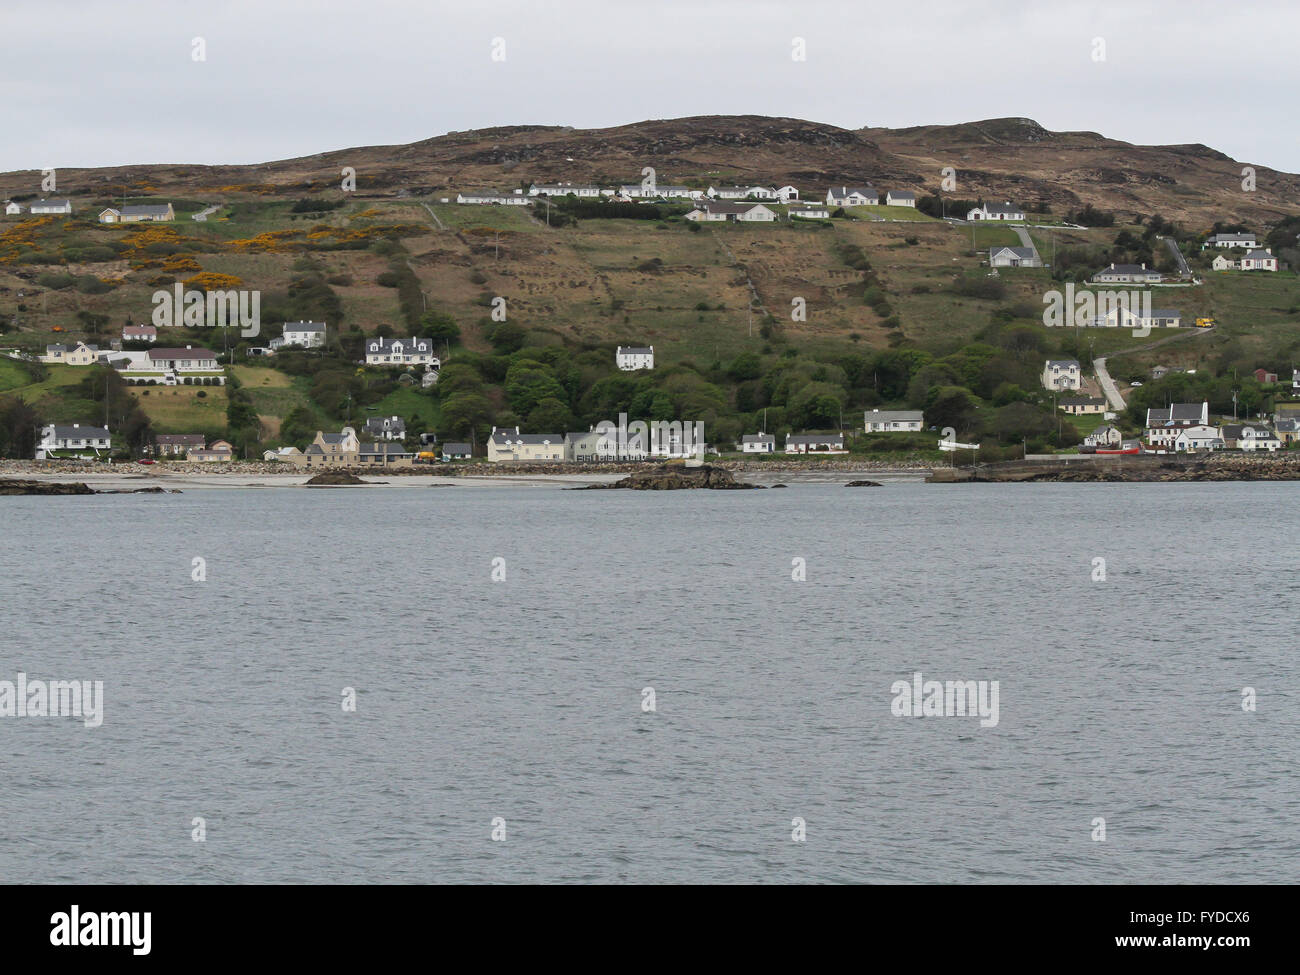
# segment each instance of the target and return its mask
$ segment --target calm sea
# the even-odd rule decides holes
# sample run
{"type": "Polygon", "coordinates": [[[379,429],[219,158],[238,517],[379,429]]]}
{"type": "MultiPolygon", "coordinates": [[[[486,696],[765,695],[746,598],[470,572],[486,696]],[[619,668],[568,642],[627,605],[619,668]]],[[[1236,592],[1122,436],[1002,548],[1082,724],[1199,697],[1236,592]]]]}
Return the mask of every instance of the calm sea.
{"type": "Polygon", "coordinates": [[[639,493],[524,487],[197,490],[178,495],[0,499],[0,678],[103,680],[103,725],[67,718],[0,717],[5,776],[0,795],[0,882],[1274,882],[1294,880],[1300,863],[1295,758],[1300,716],[1296,661],[1296,488],[1290,484],[890,485],[872,490],[808,483],[782,491],[639,493]],[[925,679],[999,681],[999,719],[893,716],[891,685],[920,671],[925,679]],[[344,688],[356,689],[356,712],[342,710],[344,688]],[[1242,709],[1244,688],[1254,688],[1256,711],[1242,709]]]}

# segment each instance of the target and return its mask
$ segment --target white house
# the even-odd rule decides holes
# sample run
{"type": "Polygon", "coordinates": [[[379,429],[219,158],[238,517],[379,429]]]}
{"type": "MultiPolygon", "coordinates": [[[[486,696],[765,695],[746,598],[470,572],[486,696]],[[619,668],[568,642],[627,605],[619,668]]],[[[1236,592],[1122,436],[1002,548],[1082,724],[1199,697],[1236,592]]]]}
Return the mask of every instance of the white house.
{"type": "Polygon", "coordinates": [[[157,340],[157,327],[151,324],[145,325],[130,324],[123,327],[121,339],[125,341],[147,342],[152,343],[157,340]]]}
{"type": "Polygon", "coordinates": [[[686,219],[696,221],[774,222],[777,214],[762,203],[742,203],[708,202],[685,214],[686,219]]]}
{"type": "Polygon", "coordinates": [[[1250,232],[1243,233],[1215,234],[1208,238],[1202,246],[1203,250],[1209,248],[1238,248],[1253,249],[1257,247],[1257,239],[1255,234],[1250,232]]]}
{"type": "Polygon", "coordinates": [[[366,365],[424,365],[439,369],[440,361],[433,353],[433,341],[426,338],[371,338],[366,341],[365,359],[366,365]]]}
{"type": "Polygon", "coordinates": [[[824,206],[817,204],[804,204],[806,205],[792,206],[788,211],[788,216],[792,219],[829,219],[830,215],[830,210],[824,206]]]}
{"type": "Polygon", "coordinates": [[[826,204],[829,206],[848,207],[864,205],[878,205],[879,199],[877,191],[869,186],[840,186],[831,188],[827,191],[826,204]]]}
{"type": "Polygon", "coordinates": [[[1208,425],[1196,424],[1180,428],[1173,440],[1173,446],[1177,452],[1223,449],[1224,443],[1220,430],[1216,427],[1208,425]]]}
{"type": "Polygon", "coordinates": [[[5,215],[10,216],[21,215],[23,209],[21,205],[12,201],[5,201],[5,215]]]}
{"type": "Polygon", "coordinates": [[[1238,266],[1241,271],[1249,271],[1258,270],[1276,272],[1278,268],[1278,259],[1271,254],[1271,249],[1255,249],[1247,252],[1241,259],[1238,266]]]}
{"type": "Polygon", "coordinates": [[[390,417],[372,417],[367,419],[362,432],[377,439],[388,441],[403,440],[406,435],[406,423],[400,416],[395,415],[390,417]]]}
{"type": "Polygon", "coordinates": [[[909,191],[887,191],[885,201],[887,206],[897,206],[916,207],[916,198],[914,193],[909,191]]]}
{"type": "Polygon", "coordinates": [[[287,322],[283,324],[282,335],[278,346],[275,339],[271,340],[270,347],[274,349],[286,346],[299,346],[307,348],[321,347],[325,344],[327,328],[326,323],[300,321],[292,323],[287,322]]]}
{"type": "Polygon", "coordinates": [[[1117,428],[1106,423],[1094,429],[1092,433],[1088,434],[1083,441],[1085,445],[1099,447],[1116,447],[1122,442],[1122,432],[1117,428]]]}
{"type": "Polygon", "coordinates": [[[151,368],[157,370],[180,372],[211,371],[215,372],[219,369],[216,357],[211,351],[187,345],[183,348],[158,348],[147,350],[147,360],[151,368]]]}
{"type": "Polygon", "coordinates": [[[1195,427],[1208,427],[1208,402],[1204,401],[1200,404],[1190,403],[1176,403],[1164,408],[1148,408],[1145,423],[1147,441],[1155,446],[1169,448],[1174,446],[1176,438],[1181,431],[1195,427]]]}
{"type": "Polygon", "coordinates": [[[1229,258],[1222,254],[1217,254],[1211,262],[1212,269],[1216,271],[1222,271],[1238,268],[1238,262],[1234,259],[1229,258]]]}
{"type": "Polygon", "coordinates": [[[755,435],[742,435],[741,447],[742,453],[774,453],[776,449],[776,435],[761,432],[755,435]]]}
{"type": "Polygon", "coordinates": [[[41,437],[35,452],[35,460],[47,459],[53,451],[82,451],[84,456],[96,456],[102,451],[111,450],[111,436],[107,429],[95,426],[75,424],[68,426],[51,424],[42,428],[41,437]]]}
{"type": "Polygon", "coordinates": [[[848,453],[844,446],[843,433],[835,434],[819,434],[787,435],[785,449],[786,454],[808,454],[812,453],[827,454],[848,453]]]}
{"type": "Polygon", "coordinates": [[[505,193],[489,190],[462,192],[457,194],[456,200],[457,204],[475,204],[490,205],[494,204],[507,205],[527,205],[531,202],[529,196],[524,194],[523,189],[517,189],[512,193],[505,193]]]}
{"type": "Polygon", "coordinates": [[[725,200],[742,200],[751,198],[759,200],[778,200],[778,193],[774,188],[762,186],[736,186],[709,187],[707,193],[710,198],[725,200]]]}
{"type": "Polygon", "coordinates": [[[1034,248],[1030,247],[997,246],[990,248],[989,256],[989,266],[994,267],[1041,267],[1042,263],[1034,248]]]}
{"type": "Polygon", "coordinates": [[[1007,201],[1001,204],[982,204],[968,211],[966,219],[970,221],[1023,221],[1025,217],[1024,211],[1020,208],[1007,201]]]}
{"type": "Polygon", "coordinates": [[[1081,388],[1082,384],[1080,365],[1077,360],[1047,360],[1041,377],[1044,387],[1049,390],[1077,390],[1081,388]]]}
{"type": "Polygon", "coordinates": [[[39,214],[71,214],[73,210],[70,200],[64,199],[41,199],[29,205],[29,212],[34,215],[39,214]]]}
{"type": "Polygon", "coordinates": [[[1220,429],[1225,448],[1246,451],[1275,451],[1280,449],[1283,445],[1281,440],[1273,430],[1262,424],[1226,424],[1220,429]]]}
{"type": "Polygon", "coordinates": [[[527,193],[531,196],[563,196],[571,194],[580,198],[599,198],[600,194],[599,186],[563,182],[552,184],[531,184],[527,193]]]}
{"type": "Polygon", "coordinates": [[[897,411],[873,409],[864,413],[864,427],[866,432],[920,432],[923,428],[923,412],[919,410],[897,410],[897,411]]]}
{"type": "Polygon", "coordinates": [[[1138,265],[1112,263],[1109,267],[1098,272],[1092,276],[1091,281],[1099,283],[1159,283],[1162,279],[1162,274],[1154,269],[1148,269],[1145,263],[1138,265]]]}
{"type": "Polygon", "coordinates": [[[522,434],[518,428],[494,428],[488,439],[488,461],[492,463],[507,461],[527,461],[540,462],[565,460],[565,442],[563,436],[556,434],[522,434]]]}
{"type": "Polygon", "coordinates": [[[1121,304],[1113,304],[1105,309],[1104,313],[1088,321],[1090,325],[1096,327],[1147,328],[1177,328],[1181,326],[1181,311],[1172,308],[1151,309],[1149,316],[1140,309],[1134,310],[1121,304]]]}
{"type": "Polygon", "coordinates": [[[623,371],[634,371],[644,369],[650,370],[654,368],[654,357],[653,346],[645,347],[625,347],[619,346],[616,350],[616,366],[623,371]]]}
{"type": "Polygon", "coordinates": [[[799,190],[795,187],[791,185],[785,185],[775,189],[775,195],[782,203],[788,203],[800,200],[799,190]]]}

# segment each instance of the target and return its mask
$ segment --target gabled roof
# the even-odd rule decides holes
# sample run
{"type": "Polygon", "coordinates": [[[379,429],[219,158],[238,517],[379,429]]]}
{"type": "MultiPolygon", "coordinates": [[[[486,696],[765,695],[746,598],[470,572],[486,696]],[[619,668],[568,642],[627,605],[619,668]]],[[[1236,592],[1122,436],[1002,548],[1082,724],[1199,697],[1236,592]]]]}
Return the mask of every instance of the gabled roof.
{"type": "Polygon", "coordinates": [[[747,434],[742,436],[742,443],[775,443],[776,438],[774,434],[760,433],[752,435],[747,434]]]}
{"type": "Polygon", "coordinates": [[[1242,260],[1268,260],[1275,259],[1274,255],[1263,249],[1256,248],[1248,251],[1243,257],[1242,260]]]}
{"type": "Polygon", "coordinates": [[[458,453],[471,454],[472,450],[471,444],[462,442],[448,442],[441,445],[443,452],[453,454],[458,453]]]}
{"type": "Polygon", "coordinates": [[[1031,259],[1035,257],[1035,250],[1030,247],[1004,246],[991,247],[990,252],[990,260],[1004,252],[1010,252],[1016,257],[1024,259],[1031,259]]]}
{"type": "Polygon", "coordinates": [[[118,212],[123,216],[165,216],[169,212],[170,204],[160,205],[130,205],[122,207],[118,212]]]}
{"type": "Polygon", "coordinates": [[[322,323],[305,321],[297,322],[285,322],[283,325],[283,331],[316,332],[322,332],[326,330],[326,323],[322,323]]]}
{"type": "Polygon", "coordinates": [[[904,422],[923,422],[923,410],[879,410],[873,409],[864,413],[866,422],[877,421],[904,422]]]}
{"type": "Polygon", "coordinates": [[[650,347],[625,347],[619,346],[617,349],[617,354],[622,355],[645,355],[652,354],[654,348],[650,347]]]}
{"type": "Polygon", "coordinates": [[[845,198],[854,193],[857,193],[866,197],[873,197],[878,198],[878,193],[874,188],[868,185],[862,185],[860,186],[848,186],[832,187],[829,192],[832,198],[840,199],[845,198]]]}
{"type": "Polygon", "coordinates": [[[55,439],[97,439],[110,437],[110,432],[105,428],[93,426],[76,426],[53,425],[55,439]]]}
{"type": "Polygon", "coordinates": [[[216,359],[215,354],[208,350],[201,348],[154,348],[148,350],[147,357],[151,360],[174,359],[216,359]]]}

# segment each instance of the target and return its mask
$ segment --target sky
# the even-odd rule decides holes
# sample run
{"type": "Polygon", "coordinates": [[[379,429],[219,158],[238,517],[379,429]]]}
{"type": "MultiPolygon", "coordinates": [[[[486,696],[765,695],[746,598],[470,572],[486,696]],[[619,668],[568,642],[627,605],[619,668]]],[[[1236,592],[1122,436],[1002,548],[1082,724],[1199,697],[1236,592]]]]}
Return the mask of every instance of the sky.
{"type": "Polygon", "coordinates": [[[357,146],[408,143],[452,131],[516,124],[551,124],[590,128],[693,115],[752,114],[801,118],[850,128],[955,123],[1010,116],[1032,118],[1051,130],[1086,130],[1140,144],[1204,143],[1250,165],[1300,172],[1300,132],[1293,107],[1300,88],[1300,4],[1292,0],[1228,3],[1195,0],[1113,3],[930,0],[885,4],[815,0],[797,3],[751,0],[564,0],[524,2],[213,0],[2,0],[0,35],[9,39],[0,60],[0,171],[154,163],[256,163],[357,146]],[[796,38],[802,39],[806,59],[795,60],[796,38]]]}

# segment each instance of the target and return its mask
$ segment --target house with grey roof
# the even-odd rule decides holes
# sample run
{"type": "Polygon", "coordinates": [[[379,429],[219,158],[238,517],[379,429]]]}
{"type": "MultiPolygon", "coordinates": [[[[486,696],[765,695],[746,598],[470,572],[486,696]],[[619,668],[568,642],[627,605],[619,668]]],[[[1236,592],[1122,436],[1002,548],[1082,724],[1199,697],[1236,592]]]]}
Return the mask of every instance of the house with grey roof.
{"type": "Polygon", "coordinates": [[[1274,430],[1261,423],[1241,423],[1239,424],[1226,424],[1221,427],[1221,435],[1226,449],[1239,449],[1245,451],[1263,451],[1272,452],[1282,448],[1283,442],[1274,430]]]}
{"type": "Polygon", "coordinates": [[[826,200],[827,206],[848,207],[866,205],[879,205],[879,193],[872,187],[868,185],[852,186],[843,185],[828,189],[826,200]]]}
{"type": "Polygon", "coordinates": [[[1202,245],[1202,250],[1213,248],[1239,248],[1252,249],[1257,246],[1257,238],[1255,233],[1251,232],[1241,233],[1221,233],[1210,236],[1202,245]]]}
{"type": "Polygon", "coordinates": [[[1163,276],[1160,272],[1154,269],[1148,269],[1145,263],[1139,265],[1111,263],[1109,267],[1098,272],[1092,276],[1091,281],[1097,283],[1159,283],[1163,276]]]}
{"type": "Polygon", "coordinates": [[[908,191],[887,191],[885,199],[886,206],[899,206],[916,207],[916,198],[915,193],[908,191]]]}
{"type": "Polygon", "coordinates": [[[923,410],[888,410],[872,409],[864,413],[864,428],[867,433],[894,432],[920,432],[923,428],[924,423],[923,410]]]}
{"type": "Polygon", "coordinates": [[[639,432],[626,432],[625,438],[621,440],[618,432],[598,429],[594,427],[585,432],[569,432],[564,435],[565,460],[580,463],[613,462],[633,462],[646,460],[649,454],[644,436],[639,432]]]}
{"type": "Polygon", "coordinates": [[[405,450],[402,444],[389,442],[361,443],[358,450],[358,463],[362,465],[388,467],[399,466],[410,466],[413,462],[413,454],[405,450]]]}
{"type": "Polygon", "coordinates": [[[185,457],[190,450],[200,450],[206,447],[206,438],[201,434],[157,434],[154,439],[154,452],[157,457],[185,457]]]}
{"type": "Polygon", "coordinates": [[[1072,359],[1064,360],[1047,360],[1041,378],[1042,383],[1048,391],[1069,390],[1079,390],[1082,386],[1082,379],[1079,361],[1072,359]]]}
{"type": "Polygon", "coordinates": [[[100,212],[98,219],[102,223],[168,222],[174,221],[175,217],[173,206],[170,202],[163,205],[148,204],[144,205],[129,205],[118,208],[107,208],[100,212]]]}
{"type": "Polygon", "coordinates": [[[433,341],[427,338],[393,338],[379,337],[367,339],[365,347],[365,361],[367,365],[398,366],[422,364],[434,368],[440,368],[440,361],[433,353],[433,341]]]}
{"type": "Polygon", "coordinates": [[[389,417],[372,417],[367,419],[362,432],[371,437],[386,441],[403,440],[406,435],[406,425],[404,419],[396,415],[389,417]]]}
{"type": "Polygon", "coordinates": [[[1208,401],[1199,404],[1191,403],[1175,403],[1163,408],[1148,408],[1145,421],[1146,439],[1151,445],[1173,449],[1175,440],[1181,431],[1192,427],[1208,427],[1208,401]]]}
{"type": "Polygon", "coordinates": [[[19,204],[11,200],[6,200],[4,206],[4,211],[7,216],[14,216],[21,215],[23,211],[23,207],[19,204]]]}
{"type": "Polygon", "coordinates": [[[1122,433],[1116,426],[1104,424],[1097,427],[1085,437],[1083,442],[1085,446],[1102,447],[1116,447],[1122,442],[1122,433]]]}
{"type": "Polygon", "coordinates": [[[57,452],[62,456],[97,457],[110,451],[112,446],[110,433],[106,428],[75,423],[71,425],[50,424],[42,428],[41,436],[35,451],[35,460],[48,459],[57,452]]]}
{"type": "Polygon", "coordinates": [[[319,430],[315,439],[301,454],[289,458],[295,465],[314,468],[321,467],[343,467],[354,466],[359,463],[360,443],[354,429],[349,426],[344,428],[338,433],[327,433],[319,430]]]}
{"type": "Polygon", "coordinates": [[[742,453],[776,453],[776,435],[761,432],[757,434],[749,435],[742,435],[740,446],[742,453]]]}
{"type": "Polygon", "coordinates": [[[566,182],[550,184],[531,184],[527,193],[531,196],[558,196],[573,195],[580,198],[599,198],[600,190],[598,186],[587,184],[575,184],[566,182]]]}
{"type": "Polygon", "coordinates": [[[281,336],[270,340],[269,347],[275,350],[288,346],[296,346],[306,348],[314,348],[324,346],[326,339],[327,327],[326,323],[318,322],[299,321],[283,323],[281,336]]]}
{"type": "Polygon", "coordinates": [[[623,371],[635,371],[643,369],[652,370],[654,366],[654,355],[653,346],[641,347],[625,347],[619,346],[616,350],[616,366],[623,371]]]}
{"type": "Polygon", "coordinates": [[[1273,256],[1270,248],[1249,250],[1241,258],[1237,266],[1240,271],[1254,271],[1258,270],[1276,272],[1279,267],[1277,258],[1273,256]]]}
{"type": "Polygon", "coordinates": [[[733,203],[712,201],[701,204],[684,215],[686,219],[696,222],[774,222],[777,213],[761,203],[733,203]]]}
{"type": "Polygon", "coordinates": [[[705,194],[713,199],[724,200],[744,200],[748,199],[761,200],[778,200],[778,193],[773,187],[753,185],[734,185],[716,187],[710,186],[705,194]]]}
{"type": "Polygon", "coordinates": [[[532,199],[521,189],[517,189],[512,193],[506,193],[493,190],[481,190],[458,192],[456,199],[457,204],[506,205],[528,205],[532,199]]]}
{"type": "Polygon", "coordinates": [[[472,458],[472,444],[461,442],[446,442],[441,445],[441,461],[448,462],[454,460],[468,459],[472,458]]]}
{"type": "Polygon", "coordinates": [[[50,214],[71,214],[73,210],[71,201],[67,199],[40,199],[29,205],[29,213],[33,215],[50,214]]]}
{"type": "Polygon", "coordinates": [[[997,246],[989,249],[989,266],[994,267],[1042,267],[1042,262],[1034,248],[1030,247],[997,246]]]}
{"type": "Polygon", "coordinates": [[[561,462],[565,460],[565,448],[563,435],[549,433],[531,434],[522,433],[518,428],[493,428],[488,440],[488,461],[492,463],[505,462],[561,462]]]}

